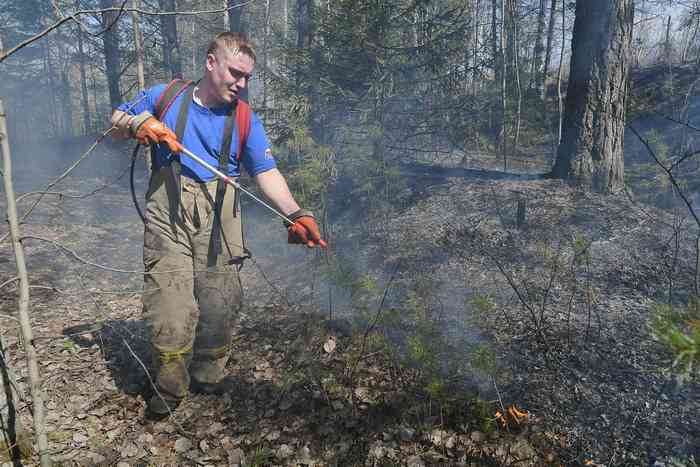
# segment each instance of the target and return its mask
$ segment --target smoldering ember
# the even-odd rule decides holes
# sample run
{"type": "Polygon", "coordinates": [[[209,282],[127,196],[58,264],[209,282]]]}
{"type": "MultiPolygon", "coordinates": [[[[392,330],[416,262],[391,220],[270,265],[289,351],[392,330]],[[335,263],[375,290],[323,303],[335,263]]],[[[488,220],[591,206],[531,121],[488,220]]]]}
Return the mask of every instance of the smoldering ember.
{"type": "Polygon", "coordinates": [[[0,248],[0,466],[9,466],[600,466],[697,467],[700,462],[700,154],[700,2],[683,0],[8,0],[0,8],[0,130],[3,188],[0,248]]]}

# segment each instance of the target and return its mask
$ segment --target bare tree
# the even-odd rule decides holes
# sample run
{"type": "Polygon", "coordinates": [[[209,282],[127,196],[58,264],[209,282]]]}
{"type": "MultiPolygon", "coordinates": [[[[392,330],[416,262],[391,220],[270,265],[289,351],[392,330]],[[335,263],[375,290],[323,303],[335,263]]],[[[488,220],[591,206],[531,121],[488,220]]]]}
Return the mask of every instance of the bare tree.
{"type": "Polygon", "coordinates": [[[566,100],[563,135],[552,172],[553,177],[566,179],[580,186],[603,192],[616,192],[624,187],[623,145],[628,86],[629,60],[632,33],[634,8],[632,0],[577,0],[572,43],[572,53],[569,82],[566,100]]]}
{"type": "Polygon", "coordinates": [[[48,443],[48,439],[45,421],[44,401],[36,349],[29,317],[29,283],[24,251],[22,244],[12,177],[12,164],[9,144],[7,134],[6,116],[2,100],[0,100],[0,144],[2,151],[4,188],[7,204],[7,215],[15,258],[18,270],[19,286],[18,314],[26,357],[32,402],[32,409],[35,433],[41,466],[48,467],[52,465],[48,443]]]}

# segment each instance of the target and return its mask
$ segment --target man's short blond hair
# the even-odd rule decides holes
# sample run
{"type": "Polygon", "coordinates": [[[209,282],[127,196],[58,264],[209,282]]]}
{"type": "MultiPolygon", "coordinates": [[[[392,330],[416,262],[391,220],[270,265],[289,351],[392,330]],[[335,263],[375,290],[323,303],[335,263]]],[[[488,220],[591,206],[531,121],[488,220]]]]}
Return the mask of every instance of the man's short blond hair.
{"type": "Polygon", "coordinates": [[[234,54],[241,53],[248,56],[255,62],[256,60],[256,56],[252,45],[248,41],[245,35],[241,33],[227,32],[222,32],[215,37],[210,43],[207,50],[207,55],[214,54],[219,49],[224,49],[228,50],[234,54]]]}

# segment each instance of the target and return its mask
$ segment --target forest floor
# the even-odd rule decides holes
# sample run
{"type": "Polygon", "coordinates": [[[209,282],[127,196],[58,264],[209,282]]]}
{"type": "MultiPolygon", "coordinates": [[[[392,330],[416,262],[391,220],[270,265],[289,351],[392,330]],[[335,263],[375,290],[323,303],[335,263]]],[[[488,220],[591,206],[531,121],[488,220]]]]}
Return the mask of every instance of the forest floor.
{"type": "MultiPolygon", "coordinates": [[[[673,215],[634,202],[624,195],[605,197],[576,191],[560,183],[531,176],[509,176],[453,164],[437,170],[418,165],[403,167],[411,182],[388,196],[402,202],[369,210],[372,222],[355,223],[341,218],[343,228],[333,234],[333,258],[313,253],[285,253],[257,238],[259,257],[241,272],[248,299],[237,324],[224,395],[190,395],[169,419],[154,424],[142,421],[150,360],[141,313],[138,270],[141,233],[133,214],[107,215],[128,208],[128,194],[107,194],[89,223],[48,215],[22,227],[24,234],[44,239],[26,242],[32,280],[31,311],[45,393],[51,454],[57,465],[156,466],[371,465],[672,466],[672,456],[700,458],[700,386],[692,381],[679,386],[667,372],[672,358],[652,337],[648,325],[656,302],[681,303],[692,284],[694,232],[684,224],[676,229],[673,215]],[[309,271],[320,274],[330,263],[345,271],[333,280],[308,283],[309,271]],[[91,268],[86,260],[110,265],[113,271],[91,268]]],[[[16,290],[5,286],[0,297],[5,352],[22,392],[27,395],[27,371],[18,331],[10,317],[16,313],[16,290]]],[[[10,249],[4,245],[0,265],[4,279],[14,275],[10,249]]],[[[26,398],[20,406],[24,426],[31,427],[26,398]]],[[[89,217],[60,204],[61,216],[89,217]]],[[[283,241],[284,231],[268,240],[283,241]]]]}

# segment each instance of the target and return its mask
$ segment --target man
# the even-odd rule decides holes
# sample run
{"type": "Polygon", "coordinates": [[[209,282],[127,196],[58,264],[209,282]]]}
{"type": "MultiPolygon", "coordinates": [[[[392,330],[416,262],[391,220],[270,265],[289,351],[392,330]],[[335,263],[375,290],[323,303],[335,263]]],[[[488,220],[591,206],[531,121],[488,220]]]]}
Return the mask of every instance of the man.
{"type": "Polygon", "coordinates": [[[241,304],[242,291],[237,269],[248,253],[243,244],[239,194],[233,187],[214,180],[214,174],[180,153],[181,145],[232,177],[240,176],[240,162],[268,199],[294,223],[288,226],[288,242],[325,247],[312,213],[300,209],[289,190],[285,179],[277,169],[262,124],[254,113],[248,113],[250,129],[244,145],[238,144],[242,137],[236,126],[242,126],[235,116],[237,110],[248,108],[238,97],[248,84],[255,64],[255,55],[252,47],[241,34],[221,33],[209,45],[203,79],[171,97],[161,122],[152,116],[162,109],[166,86],[159,85],[143,92],[132,101],[117,108],[112,115],[116,138],[135,137],[140,143],[154,145],[153,168],[146,197],[144,247],[145,285],[143,299],[145,318],[150,331],[154,360],[156,393],[147,398],[147,418],[160,419],[168,415],[188,393],[188,389],[211,393],[219,390],[230,348],[233,319],[241,304]]]}

